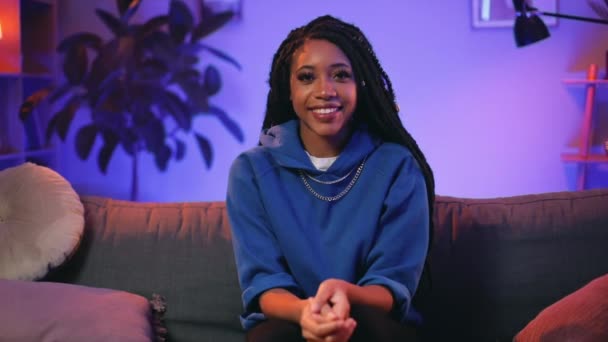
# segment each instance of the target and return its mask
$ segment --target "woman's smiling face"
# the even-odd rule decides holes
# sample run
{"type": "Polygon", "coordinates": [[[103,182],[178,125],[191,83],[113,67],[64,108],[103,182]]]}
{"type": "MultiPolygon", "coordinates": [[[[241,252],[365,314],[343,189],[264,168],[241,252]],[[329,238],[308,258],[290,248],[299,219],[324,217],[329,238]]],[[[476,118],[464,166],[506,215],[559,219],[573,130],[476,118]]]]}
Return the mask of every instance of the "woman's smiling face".
{"type": "MultiPolygon", "coordinates": [[[[357,102],[357,89],[355,79],[350,61],[339,47],[326,40],[316,39],[309,39],[298,49],[294,53],[292,58],[290,78],[290,96],[294,110],[300,121],[300,136],[307,150],[314,155],[313,151],[322,146],[329,144],[335,148],[341,148],[349,138],[352,127],[351,121],[357,102]]],[[[318,150],[316,154],[327,154],[318,150]]]]}

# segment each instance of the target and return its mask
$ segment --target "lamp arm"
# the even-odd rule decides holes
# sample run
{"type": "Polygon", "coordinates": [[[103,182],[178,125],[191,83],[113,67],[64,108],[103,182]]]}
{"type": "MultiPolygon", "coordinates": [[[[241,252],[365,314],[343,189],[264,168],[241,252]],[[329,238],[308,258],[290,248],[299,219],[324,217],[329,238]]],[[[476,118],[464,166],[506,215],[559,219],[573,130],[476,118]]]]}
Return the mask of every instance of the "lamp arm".
{"type": "Polygon", "coordinates": [[[538,13],[545,16],[549,16],[567,19],[571,19],[576,20],[590,22],[608,25],[608,20],[605,20],[593,18],[584,17],[571,15],[558,13],[552,13],[540,11],[538,13]]]}

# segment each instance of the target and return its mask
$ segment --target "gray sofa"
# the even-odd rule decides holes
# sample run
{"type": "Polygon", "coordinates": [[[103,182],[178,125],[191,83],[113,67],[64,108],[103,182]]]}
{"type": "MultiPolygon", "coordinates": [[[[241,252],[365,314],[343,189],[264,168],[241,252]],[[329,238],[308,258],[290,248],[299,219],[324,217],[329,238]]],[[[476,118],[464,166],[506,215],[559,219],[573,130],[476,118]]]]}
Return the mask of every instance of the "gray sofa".
{"type": "MultiPolygon", "coordinates": [[[[423,277],[415,302],[426,318],[424,334],[428,341],[508,341],[544,308],[608,271],[608,189],[577,192],[550,193],[491,199],[468,199],[438,196],[436,203],[434,243],[430,257],[430,272],[423,277]]],[[[241,308],[240,296],[230,239],[229,225],[224,202],[171,203],[139,203],[83,196],[86,224],[84,238],[77,252],[70,260],[47,276],[44,280],[124,290],[150,298],[153,293],[162,294],[168,303],[165,318],[169,341],[244,341],[238,318],[241,308]]]]}

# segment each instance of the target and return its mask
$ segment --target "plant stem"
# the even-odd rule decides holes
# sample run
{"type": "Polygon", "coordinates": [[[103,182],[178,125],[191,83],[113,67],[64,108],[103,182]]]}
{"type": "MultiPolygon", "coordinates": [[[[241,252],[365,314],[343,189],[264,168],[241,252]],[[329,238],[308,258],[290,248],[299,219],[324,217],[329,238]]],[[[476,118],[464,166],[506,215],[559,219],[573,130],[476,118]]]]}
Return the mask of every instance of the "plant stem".
{"type": "Polygon", "coordinates": [[[136,151],[133,155],[132,160],[132,173],[131,194],[131,201],[137,201],[138,197],[138,181],[137,177],[138,173],[138,157],[137,159],[138,154],[136,151]]]}

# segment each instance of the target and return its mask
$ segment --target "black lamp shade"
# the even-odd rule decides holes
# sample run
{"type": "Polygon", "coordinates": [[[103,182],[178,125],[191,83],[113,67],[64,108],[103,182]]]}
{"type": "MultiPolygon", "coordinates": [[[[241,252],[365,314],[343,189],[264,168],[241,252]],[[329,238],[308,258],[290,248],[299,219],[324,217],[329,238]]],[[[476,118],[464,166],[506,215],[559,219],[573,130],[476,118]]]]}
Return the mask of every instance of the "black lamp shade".
{"type": "Polygon", "coordinates": [[[512,1],[515,11],[518,13],[523,13],[525,10],[526,4],[525,0],[514,0],[512,1]]]}
{"type": "Polygon", "coordinates": [[[549,37],[550,35],[547,27],[543,21],[536,15],[532,13],[520,13],[516,18],[514,28],[514,32],[516,44],[519,47],[529,45],[549,37]]]}

